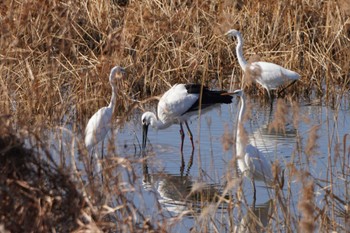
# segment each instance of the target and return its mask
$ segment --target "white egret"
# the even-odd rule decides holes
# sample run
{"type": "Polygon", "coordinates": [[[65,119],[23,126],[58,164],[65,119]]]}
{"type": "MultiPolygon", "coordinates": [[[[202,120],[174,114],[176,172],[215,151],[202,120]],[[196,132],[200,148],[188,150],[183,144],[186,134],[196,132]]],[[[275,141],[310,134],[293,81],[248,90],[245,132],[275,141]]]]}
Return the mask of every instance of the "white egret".
{"type": "MultiPolygon", "coordinates": [[[[100,109],[90,118],[87,125],[85,129],[85,144],[87,149],[90,154],[94,147],[101,141],[103,141],[108,132],[111,128],[112,117],[116,103],[116,82],[125,76],[125,69],[119,66],[114,66],[111,70],[109,78],[109,81],[112,88],[112,93],[111,100],[108,106],[100,109]]],[[[101,169],[99,162],[97,162],[97,169],[99,173],[101,169]]],[[[97,161],[98,159],[96,153],[92,153],[97,161]]],[[[102,150],[103,152],[103,147],[102,150]]]]}
{"type": "Polygon", "coordinates": [[[270,90],[274,90],[282,86],[289,84],[286,88],[300,78],[299,74],[295,72],[282,67],[278,65],[273,63],[263,62],[256,62],[248,63],[245,59],[243,55],[243,39],[240,32],[234,29],[230,29],[225,35],[231,38],[237,38],[236,53],[239,63],[241,67],[244,72],[249,74],[254,80],[267,90],[269,98],[272,104],[272,100],[270,90]]]}
{"type": "Polygon", "coordinates": [[[237,90],[232,93],[241,98],[241,106],[240,111],[238,116],[238,120],[236,140],[236,150],[238,167],[243,175],[244,175],[251,179],[254,191],[254,200],[256,200],[256,195],[255,180],[262,181],[269,185],[272,185],[274,181],[274,178],[272,174],[272,169],[271,165],[267,160],[264,155],[259,149],[252,145],[248,143],[248,139],[244,139],[244,124],[242,121],[245,111],[245,96],[243,90],[237,90]]]}
{"type": "Polygon", "coordinates": [[[176,84],[166,91],[160,99],[157,108],[158,118],[154,112],[146,112],[142,115],[141,119],[143,127],[143,141],[142,148],[146,149],[147,134],[149,125],[156,129],[163,129],[167,128],[173,124],[180,124],[181,146],[181,153],[183,150],[184,137],[183,124],[185,122],[192,145],[192,150],[194,150],[193,136],[187,122],[190,117],[198,114],[198,109],[203,109],[202,113],[206,112],[219,104],[228,104],[232,103],[232,96],[228,95],[223,95],[227,91],[210,90],[200,84],[176,84]]]}

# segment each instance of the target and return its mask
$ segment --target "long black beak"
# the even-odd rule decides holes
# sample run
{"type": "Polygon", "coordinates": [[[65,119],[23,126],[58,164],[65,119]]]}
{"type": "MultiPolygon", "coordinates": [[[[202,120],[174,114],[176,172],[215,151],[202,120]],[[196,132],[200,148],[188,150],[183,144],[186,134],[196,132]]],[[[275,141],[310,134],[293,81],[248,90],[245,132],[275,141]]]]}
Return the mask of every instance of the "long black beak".
{"type": "Polygon", "coordinates": [[[146,147],[147,140],[148,126],[150,125],[144,124],[143,127],[142,132],[143,130],[142,143],[142,151],[145,151],[146,147]]]}

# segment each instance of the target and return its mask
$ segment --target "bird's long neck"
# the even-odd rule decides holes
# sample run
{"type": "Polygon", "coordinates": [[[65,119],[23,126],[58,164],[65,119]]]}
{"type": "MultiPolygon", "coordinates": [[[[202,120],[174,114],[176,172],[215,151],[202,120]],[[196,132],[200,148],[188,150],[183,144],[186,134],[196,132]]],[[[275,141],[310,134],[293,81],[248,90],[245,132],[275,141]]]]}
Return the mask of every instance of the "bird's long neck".
{"type": "Polygon", "coordinates": [[[112,94],[110,102],[108,108],[112,108],[113,113],[115,108],[116,102],[116,98],[117,100],[116,93],[116,89],[115,84],[114,86],[111,82],[112,90],[112,94]]]}
{"type": "Polygon", "coordinates": [[[167,128],[173,123],[171,122],[165,123],[157,118],[155,114],[152,112],[151,111],[151,115],[150,122],[151,126],[156,129],[161,129],[159,130],[167,128]]]}
{"type": "Polygon", "coordinates": [[[239,63],[242,69],[245,71],[246,65],[247,67],[247,62],[244,57],[243,54],[243,39],[241,35],[239,33],[236,37],[238,42],[237,41],[236,49],[236,53],[238,60],[239,63]]]}
{"type": "Polygon", "coordinates": [[[245,148],[246,144],[244,128],[243,118],[245,111],[245,97],[243,94],[241,97],[241,106],[240,111],[238,117],[237,131],[236,140],[236,152],[239,157],[240,158],[242,158],[244,156],[245,152],[245,148]]]}

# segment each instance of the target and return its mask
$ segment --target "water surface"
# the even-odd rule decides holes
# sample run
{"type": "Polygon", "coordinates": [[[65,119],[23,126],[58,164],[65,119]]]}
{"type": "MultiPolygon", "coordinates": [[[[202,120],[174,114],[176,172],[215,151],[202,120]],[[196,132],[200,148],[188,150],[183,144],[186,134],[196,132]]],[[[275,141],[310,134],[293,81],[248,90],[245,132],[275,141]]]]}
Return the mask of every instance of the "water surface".
{"type": "MultiPolygon", "coordinates": [[[[157,131],[149,128],[149,141],[147,145],[147,170],[143,169],[140,163],[137,168],[139,179],[138,184],[143,194],[134,199],[139,204],[144,214],[154,220],[161,218],[172,219],[168,230],[172,232],[187,232],[193,227],[198,228],[198,216],[209,210],[213,224],[209,224],[205,227],[215,226],[215,222],[220,225],[220,231],[227,232],[231,229],[228,225],[218,223],[227,222],[232,213],[236,230],[242,230],[249,217],[247,210],[252,207],[252,187],[249,179],[241,177],[235,166],[235,148],[227,145],[227,138],[234,140],[236,127],[237,114],[240,105],[238,101],[230,105],[224,105],[192,120],[190,126],[192,130],[195,142],[195,151],[191,154],[191,144],[187,136],[185,140],[183,157],[184,165],[181,160],[179,125],[173,125],[167,129],[157,131]],[[238,204],[237,196],[244,201],[240,212],[236,210],[229,213],[227,206],[222,203],[217,206],[215,196],[222,195],[232,199],[238,204]],[[227,182],[240,182],[229,192],[224,193],[227,182]],[[202,190],[201,195],[196,195],[193,189],[202,190]],[[237,186],[242,187],[242,194],[238,191],[237,186]]],[[[348,110],[345,105],[338,109],[306,103],[299,103],[294,108],[290,102],[286,101],[287,112],[283,130],[271,130],[271,124],[275,119],[276,101],[272,114],[268,108],[250,99],[250,119],[246,121],[245,128],[248,133],[250,142],[261,150],[270,162],[278,161],[282,168],[287,168],[288,164],[294,164],[298,169],[307,171],[317,180],[329,181],[332,176],[334,193],[345,199],[344,182],[340,171],[342,164],[335,156],[343,153],[339,147],[345,134],[349,132],[349,125],[348,110]],[[310,142],[313,132],[318,136],[310,142]],[[309,144],[315,145],[310,149],[309,144]]],[[[120,155],[140,157],[141,126],[139,113],[135,113],[135,118],[129,122],[117,132],[117,143],[120,155]]],[[[271,200],[274,196],[273,191],[269,189],[262,183],[257,182],[257,198],[253,212],[259,212],[259,219],[267,224],[266,214],[271,208],[271,200]]],[[[292,185],[284,190],[292,200],[287,204],[293,211],[297,219],[299,215],[297,206],[302,184],[296,176],[286,176],[286,181],[292,185]]],[[[324,193],[320,187],[316,186],[316,202],[322,204],[324,193]]],[[[325,186],[330,183],[320,181],[325,186]]]]}

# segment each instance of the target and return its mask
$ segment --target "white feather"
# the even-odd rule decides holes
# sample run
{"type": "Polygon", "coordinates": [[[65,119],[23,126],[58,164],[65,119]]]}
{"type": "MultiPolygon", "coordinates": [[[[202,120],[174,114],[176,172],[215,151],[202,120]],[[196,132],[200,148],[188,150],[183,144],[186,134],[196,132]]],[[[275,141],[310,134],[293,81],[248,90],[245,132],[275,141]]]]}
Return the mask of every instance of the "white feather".
{"type": "Polygon", "coordinates": [[[174,86],[164,93],[159,102],[157,110],[158,112],[158,117],[160,121],[165,122],[175,122],[179,123],[184,121],[189,117],[183,115],[191,108],[194,103],[198,100],[199,96],[198,94],[189,94],[186,89],[185,84],[175,84],[174,86]]]}
{"type": "Polygon", "coordinates": [[[244,124],[242,121],[245,110],[245,96],[243,90],[237,90],[233,93],[239,95],[241,99],[241,106],[238,118],[238,123],[236,141],[236,150],[237,156],[238,166],[242,174],[252,179],[256,180],[263,181],[268,184],[272,184],[274,180],[272,174],[272,169],[270,164],[267,160],[264,155],[259,149],[252,145],[247,142],[244,139],[241,134],[241,128],[244,124]]]}
{"type": "Polygon", "coordinates": [[[263,62],[254,62],[250,64],[247,62],[243,55],[243,39],[240,32],[234,29],[230,29],[226,34],[228,36],[237,38],[238,41],[236,47],[236,54],[240,65],[244,72],[248,71],[248,72],[252,73],[256,81],[266,89],[270,96],[270,90],[274,90],[281,86],[288,84],[300,78],[299,74],[295,72],[273,63],[263,62]]]}

